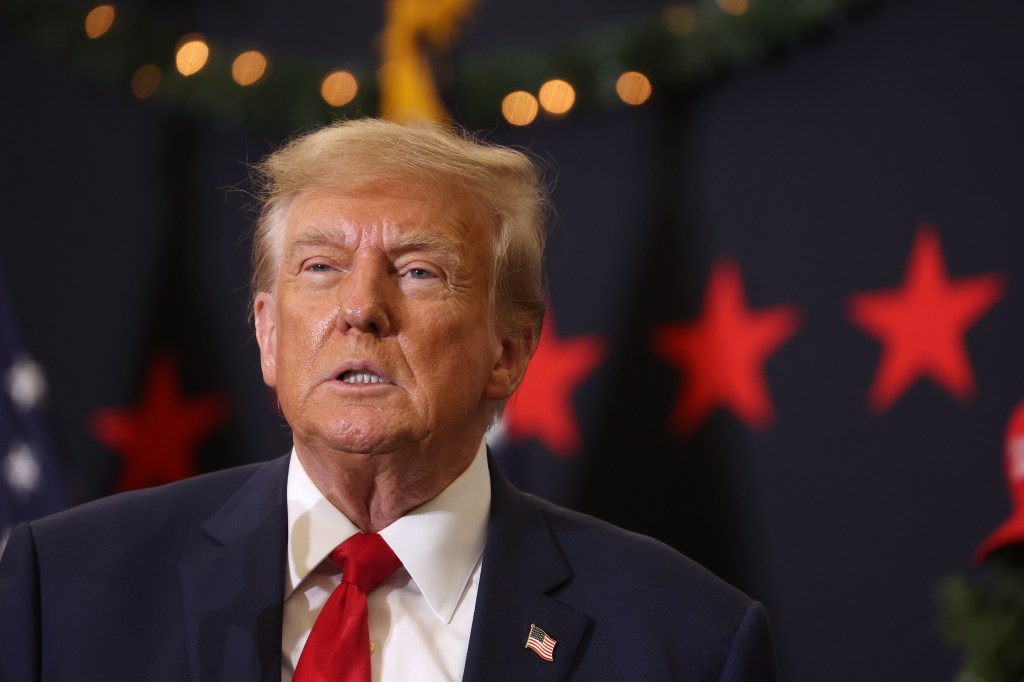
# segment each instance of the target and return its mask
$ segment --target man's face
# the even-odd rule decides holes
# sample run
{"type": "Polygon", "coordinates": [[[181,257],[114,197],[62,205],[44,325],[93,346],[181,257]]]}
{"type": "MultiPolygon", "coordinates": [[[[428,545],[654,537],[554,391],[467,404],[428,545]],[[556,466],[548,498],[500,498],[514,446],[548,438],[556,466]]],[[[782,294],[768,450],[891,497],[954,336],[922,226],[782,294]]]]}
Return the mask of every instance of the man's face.
{"type": "Polygon", "coordinates": [[[295,435],[296,445],[310,451],[376,454],[405,449],[460,453],[477,446],[490,417],[491,401],[507,398],[520,381],[527,360],[496,331],[487,295],[492,249],[486,226],[461,204],[453,204],[423,186],[406,183],[376,183],[349,192],[309,192],[297,197],[290,212],[274,291],[258,294],[255,307],[257,334],[265,383],[277,389],[280,406],[295,435]]]}

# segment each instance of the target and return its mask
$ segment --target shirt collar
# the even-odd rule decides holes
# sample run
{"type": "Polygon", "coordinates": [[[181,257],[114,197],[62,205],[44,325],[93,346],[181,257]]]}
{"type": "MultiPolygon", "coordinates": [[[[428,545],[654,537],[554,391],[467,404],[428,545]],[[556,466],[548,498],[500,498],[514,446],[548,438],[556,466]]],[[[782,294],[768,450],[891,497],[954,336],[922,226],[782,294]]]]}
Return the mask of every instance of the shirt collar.
{"type": "MultiPolygon", "coordinates": [[[[399,558],[437,617],[445,623],[449,623],[483,552],[491,495],[485,442],[481,441],[478,451],[467,469],[437,496],[409,512],[379,532],[399,558]]],[[[360,530],[324,497],[309,477],[292,449],[287,485],[288,525],[288,567],[285,590],[286,599],[302,581],[340,543],[360,530]]]]}

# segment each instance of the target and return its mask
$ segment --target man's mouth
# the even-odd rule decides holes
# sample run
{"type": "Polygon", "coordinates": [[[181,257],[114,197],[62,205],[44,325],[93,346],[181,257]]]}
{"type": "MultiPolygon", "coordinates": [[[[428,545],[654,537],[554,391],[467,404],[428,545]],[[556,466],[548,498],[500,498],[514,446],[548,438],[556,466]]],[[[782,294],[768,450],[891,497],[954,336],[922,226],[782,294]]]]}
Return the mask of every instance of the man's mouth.
{"type": "Polygon", "coordinates": [[[351,370],[341,373],[338,377],[339,380],[345,383],[352,384],[369,384],[386,383],[386,380],[372,371],[364,370],[351,370]]]}

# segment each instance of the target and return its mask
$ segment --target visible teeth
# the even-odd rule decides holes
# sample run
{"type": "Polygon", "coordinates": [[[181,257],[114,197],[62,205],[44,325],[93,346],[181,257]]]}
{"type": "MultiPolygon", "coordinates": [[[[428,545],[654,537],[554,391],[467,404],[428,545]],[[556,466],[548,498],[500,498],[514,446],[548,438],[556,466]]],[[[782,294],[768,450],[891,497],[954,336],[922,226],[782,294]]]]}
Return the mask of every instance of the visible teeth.
{"type": "Polygon", "coordinates": [[[362,384],[373,383],[379,383],[383,381],[381,377],[370,371],[350,371],[343,374],[342,381],[346,383],[354,384],[358,383],[362,384]]]}

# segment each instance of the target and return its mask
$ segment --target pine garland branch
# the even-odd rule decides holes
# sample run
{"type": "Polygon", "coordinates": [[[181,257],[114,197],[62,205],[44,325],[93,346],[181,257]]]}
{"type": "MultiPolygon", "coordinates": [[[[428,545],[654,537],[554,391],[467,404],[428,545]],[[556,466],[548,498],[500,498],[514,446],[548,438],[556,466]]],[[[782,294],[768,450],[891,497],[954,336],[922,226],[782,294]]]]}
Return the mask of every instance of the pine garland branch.
{"type": "Polygon", "coordinates": [[[948,643],[960,649],[964,655],[963,666],[955,682],[1022,682],[1024,678],[1024,548],[1010,547],[998,551],[972,576],[954,575],[943,581],[938,588],[939,613],[938,626],[948,643]]]}
{"type": "MultiPolygon", "coordinates": [[[[639,70],[651,80],[657,97],[672,99],[723,73],[793,45],[820,30],[841,25],[851,11],[872,4],[872,0],[750,0],[749,8],[738,16],[729,13],[707,0],[693,4],[668,5],[664,18],[594,31],[554,48],[519,47],[486,54],[458,54],[446,94],[456,119],[470,127],[492,127],[498,118],[503,96],[518,89],[535,92],[546,79],[560,77],[572,83],[578,97],[573,112],[599,112],[627,106],[615,95],[615,80],[624,70],[639,70]],[[682,27],[666,19],[673,12],[688,19],[682,27]]],[[[250,87],[237,86],[230,78],[230,56],[237,53],[212,38],[210,61],[202,71],[189,77],[179,75],[173,65],[174,44],[189,30],[180,16],[137,8],[118,8],[118,17],[110,33],[92,41],[81,28],[84,17],[60,0],[0,0],[0,11],[9,26],[60,63],[126,89],[133,71],[144,64],[156,64],[164,75],[153,99],[195,116],[301,128],[339,116],[377,115],[379,99],[373,57],[335,64],[283,55],[270,55],[271,68],[265,77],[250,87]],[[319,84],[328,71],[343,67],[355,76],[360,86],[356,97],[342,108],[332,108],[319,97],[319,84]]]]}

